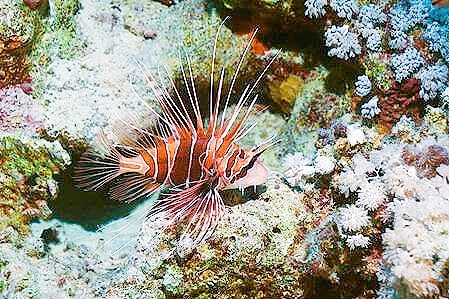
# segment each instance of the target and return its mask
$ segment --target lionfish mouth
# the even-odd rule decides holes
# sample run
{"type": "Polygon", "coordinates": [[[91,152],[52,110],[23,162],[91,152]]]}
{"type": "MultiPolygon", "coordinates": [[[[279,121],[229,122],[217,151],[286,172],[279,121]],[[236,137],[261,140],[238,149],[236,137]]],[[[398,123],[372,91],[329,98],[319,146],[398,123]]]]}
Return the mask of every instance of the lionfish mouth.
{"type": "Polygon", "coordinates": [[[209,99],[209,121],[206,127],[202,118],[189,56],[184,52],[187,65],[186,70],[180,60],[180,66],[184,87],[188,95],[187,100],[182,98],[166,67],[164,69],[175,94],[171,96],[164,84],[155,78],[142,63],[137,62],[149,85],[160,107],[160,114],[141,99],[147,110],[148,117],[155,119],[155,124],[148,129],[137,120],[121,120],[121,125],[114,128],[114,133],[121,142],[113,144],[104,134],[100,134],[101,149],[92,149],[83,154],[76,167],[74,180],[80,188],[87,190],[96,190],[110,184],[110,196],[117,200],[130,202],[142,197],[147,197],[166,185],[171,186],[166,195],[156,200],[149,212],[149,217],[162,217],[170,219],[168,225],[179,222],[187,223],[180,241],[191,240],[190,244],[195,245],[210,237],[226,210],[219,191],[262,184],[267,180],[270,171],[257,159],[265,150],[277,142],[273,137],[251,149],[243,149],[236,143],[251,131],[257,124],[245,124],[257,99],[252,93],[281,50],[277,52],[254,81],[248,84],[238,98],[234,107],[230,108],[231,94],[243,63],[258,30],[254,31],[235,69],[227,94],[222,94],[224,79],[224,68],[221,69],[217,90],[214,86],[215,58],[220,30],[230,17],[226,17],[219,27],[214,40],[211,65],[209,99]]]}
{"type": "Polygon", "coordinates": [[[227,185],[220,189],[222,190],[239,189],[243,189],[251,186],[255,186],[263,184],[267,181],[270,173],[268,168],[264,164],[259,161],[255,161],[253,167],[248,170],[246,175],[242,178],[238,179],[234,182],[227,185]]]}

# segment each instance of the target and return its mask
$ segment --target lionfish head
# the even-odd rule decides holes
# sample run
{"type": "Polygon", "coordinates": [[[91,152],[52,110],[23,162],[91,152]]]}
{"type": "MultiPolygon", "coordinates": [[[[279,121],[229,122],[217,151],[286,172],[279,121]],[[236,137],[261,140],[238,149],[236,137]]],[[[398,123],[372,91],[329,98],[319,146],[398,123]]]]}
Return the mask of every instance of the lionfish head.
{"type": "Polygon", "coordinates": [[[225,160],[221,161],[221,168],[227,169],[223,172],[224,182],[221,188],[222,190],[237,189],[243,189],[250,186],[260,185],[266,182],[269,175],[269,171],[262,162],[259,161],[258,158],[262,152],[251,149],[240,149],[239,153],[234,157],[233,161],[225,160]]]}

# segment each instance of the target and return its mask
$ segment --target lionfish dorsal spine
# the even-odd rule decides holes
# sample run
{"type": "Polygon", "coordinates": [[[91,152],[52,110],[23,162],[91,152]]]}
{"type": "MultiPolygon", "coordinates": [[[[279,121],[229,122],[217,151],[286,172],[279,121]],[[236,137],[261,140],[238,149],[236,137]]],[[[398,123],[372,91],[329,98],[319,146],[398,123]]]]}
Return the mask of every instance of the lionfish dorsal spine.
{"type": "MultiPolygon", "coordinates": [[[[187,61],[190,80],[190,83],[192,88],[192,92],[191,93],[190,88],[187,80],[185,71],[183,66],[180,62],[180,66],[184,82],[186,84],[186,88],[188,93],[190,103],[194,112],[195,117],[197,122],[197,133],[201,135],[204,134],[204,125],[201,114],[199,106],[198,96],[197,95],[193,77],[193,71],[192,73],[191,63],[190,59],[188,55],[185,51],[183,51],[187,61]]],[[[189,117],[188,113],[186,117],[189,117]]]]}

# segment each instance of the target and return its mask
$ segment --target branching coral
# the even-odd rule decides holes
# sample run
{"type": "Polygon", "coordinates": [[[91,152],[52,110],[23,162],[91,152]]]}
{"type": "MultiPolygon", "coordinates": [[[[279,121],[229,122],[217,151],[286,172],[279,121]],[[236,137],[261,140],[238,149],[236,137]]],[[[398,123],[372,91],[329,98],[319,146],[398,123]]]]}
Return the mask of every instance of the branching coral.
{"type": "Polygon", "coordinates": [[[391,62],[395,77],[396,81],[401,82],[405,79],[409,78],[412,74],[416,72],[420,67],[424,65],[424,60],[421,54],[417,49],[412,47],[408,47],[403,53],[397,54],[393,54],[392,57],[391,62]]]}
{"type": "Polygon", "coordinates": [[[381,111],[378,106],[378,98],[376,97],[374,97],[366,103],[361,106],[361,115],[366,118],[372,118],[376,115],[380,114],[381,111]]]}
{"type": "Polygon", "coordinates": [[[356,56],[357,55],[361,54],[361,47],[356,33],[350,31],[350,27],[348,25],[338,26],[333,25],[333,26],[326,30],[325,35],[326,42],[326,46],[330,48],[328,54],[331,56],[335,56],[339,58],[347,60],[356,56]]]}
{"type": "Polygon", "coordinates": [[[421,88],[419,92],[420,97],[425,100],[435,99],[438,95],[442,93],[446,87],[448,75],[448,67],[445,65],[432,65],[422,70],[418,77],[421,81],[421,88]]]}

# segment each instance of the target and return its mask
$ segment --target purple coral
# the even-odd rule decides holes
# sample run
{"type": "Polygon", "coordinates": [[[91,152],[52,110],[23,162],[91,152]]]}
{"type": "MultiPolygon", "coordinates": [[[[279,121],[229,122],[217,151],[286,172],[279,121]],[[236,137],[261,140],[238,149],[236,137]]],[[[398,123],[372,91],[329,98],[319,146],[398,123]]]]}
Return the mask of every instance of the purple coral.
{"type": "Polygon", "coordinates": [[[405,79],[409,78],[415,72],[424,64],[424,60],[420,52],[416,48],[412,47],[408,47],[403,53],[399,54],[393,54],[391,59],[391,63],[393,68],[395,79],[396,81],[401,82],[405,79]]]}
{"type": "Polygon", "coordinates": [[[429,66],[421,71],[419,75],[419,79],[421,80],[421,87],[419,93],[420,97],[426,101],[432,99],[437,98],[438,94],[442,93],[447,85],[448,77],[448,67],[445,65],[439,64],[441,65],[433,65],[429,66]]]}
{"type": "Polygon", "coordinates": [[[339,58],[347,60],[361,53],[361,47],[356,33],[350,31],[348,25],[343,25],[338,27],[334,25],[325,31],[326,44],[327,47],[332,48],[327,52],[331,56],[335,56],[339,58]]]}
{"type": "Polygon", "coordinates": [[[24,129],[29,130],[32,135],[34,134],[35,130],[42,126],[41,121],[43,117],[43,107],[33,103],[30,95],[26,94],[23,89],[27,90],[28,86],[22,87],[21,84],[1,89],[0,90],[0,130],[8,132],[18,129],[24,129]]]}
{"type": "Polygon", "coordinates": [[[331,8],[332,8],[337,15],[337,16],[341,18],[345,18],[349,20],[355,15],[357,14],[358,10],[356,3],[354,0],[331,0],[330,3],[331,8]]]}
{"type": "Polygon", "coordinates": [[[356,88],[355,91],[356,95],[363,97],[367,95],[371,92],[372,86],[372,84],[368,77],[369,76],[363,75],[359,76],[358,76],[357,80],[355,83],[356,88]]]}
{"type": "Polygon", "coordinates": [[[305,15],[309,17],[310,18],[316,18],[324,16],[326,14],[326,10],[324,8],[327,4],[327,0],[306,0],[305,3],[306,10],[305,11],[305,15]]]}

